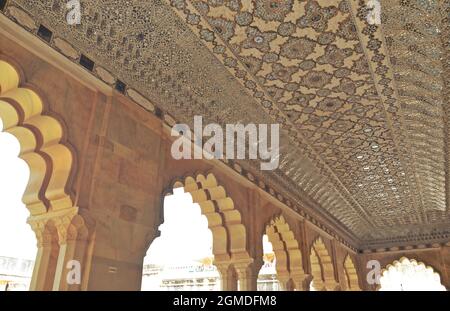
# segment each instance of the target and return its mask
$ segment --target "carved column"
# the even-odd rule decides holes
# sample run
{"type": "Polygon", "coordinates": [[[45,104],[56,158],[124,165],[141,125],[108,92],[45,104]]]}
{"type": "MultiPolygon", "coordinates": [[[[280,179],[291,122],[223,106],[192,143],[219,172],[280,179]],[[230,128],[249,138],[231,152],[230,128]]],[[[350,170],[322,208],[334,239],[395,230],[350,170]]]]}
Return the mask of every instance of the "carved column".
{"type": "Polygon", "coordinates": [[[278,271],[277,269],[277,278],[280,285],[280,289],[283,291],[288,291],[292,290],[289,285],[291,279],[290,274],[287,270],[285,271],[278,271]]]}
{"type": "Polygon", "coordinates": [[[238,278],[239,290],[242,291],[257,291],[257,284],[258,274],[262,264],[255,264],[251,258],[249,261],[245,262],[235,263],[234,266],[236,270],[238,278]]]}
{"type": "Polygon", "coordinates": [[[52,235],[46,232],[45,224],[45,220],[29,220],[29,222],[36,235],[38,251],[36,257],[31,281],[30,288],[31,291],[40,291],[51,290],[52,288],[59,247],[56,239],[52,239],[52,235]]]}
{"type": "Polygon", "coordinates": [[[295,274],[297,273],[291,273],[291,277],[293,282],[294,282],[295,288],[296,290],[301,291],[308,291],[309,289],[309,285],[313,277],[307,274],[301,273],[295,274]]]}
{"type": "Polygon", "coordinates": [[[34,216],[29,219],[29,223],[35,232],[38,240],[38,250],[30,290],[81,290],[81,284],[87,268],[85,265],[86,253],[88,241],[88,230],[84,223],[83,218],[79,215],[77,207],[58,211],[51,212],[38,216],[34,216]],[[75,273],[76,278],[68,278],[70,272],[75,273]]]}
{"type": "Polygon", "coordinates": [[[85,258],[88,240],[88,231],[81,216],[67,215],[58,219],[58,224],[57,224],[60,248],[59,249],[58,263],[55,274],[55,278],[53,286],[53,290],[80,290],[83,273],[86,267],[85,264],[85,258]]]}
{"type": "Polygon", "coordinates": [[[220,274],[221,278],[221,290],[224,291],[234,291],[238,290],[238,279],[237,274],[232,264],[230,263],[214,263],[217,268],[220,274]]]}

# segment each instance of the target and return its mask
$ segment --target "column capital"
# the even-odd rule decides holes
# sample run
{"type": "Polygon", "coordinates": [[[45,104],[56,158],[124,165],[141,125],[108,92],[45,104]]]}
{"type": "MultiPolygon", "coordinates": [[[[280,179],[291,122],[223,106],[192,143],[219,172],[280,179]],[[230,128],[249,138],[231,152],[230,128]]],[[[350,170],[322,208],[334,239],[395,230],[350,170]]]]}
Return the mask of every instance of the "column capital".
{"type": "Polygon", "coordinates": [[[83,216],[80,215],[78,207],[74,207],[70,208],[48,212],[44,214],[29,217],[27,221],[30,225],[35,233],[38,241],[38,246],[57,241],[60,245],[65,244],[69,241],[78,240],[87,240],[88,236],[88,229],[83,216]]]}
{"type": "Polygon", "coordinates": [[[237,260],[232,260],[231,263],[235,268],[237,271],[238,272],[239,272],[238,270],[245,270],[249,268],[252,264],[255,261],[251,258],[250,257],[246,258],[237,260]]]}

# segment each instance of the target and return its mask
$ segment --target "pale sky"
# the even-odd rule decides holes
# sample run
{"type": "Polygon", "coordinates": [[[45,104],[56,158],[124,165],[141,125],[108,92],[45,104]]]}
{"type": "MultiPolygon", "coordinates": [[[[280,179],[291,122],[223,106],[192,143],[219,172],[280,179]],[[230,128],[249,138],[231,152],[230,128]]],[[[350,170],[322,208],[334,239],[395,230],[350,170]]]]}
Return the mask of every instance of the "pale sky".
{"type": "Polygon", "coordinates": [[[0,119],[0,256],[14,257],[34,260],[37,249],[35,236],[30,226],[26,223],[29,213],[21,199],[29,177],[29,169],[27,164],[18,157],[20,147],[16,138],[10,134],[2,132],[3,125],[0,119]]]}
{"type": "Polygon", "coordinates": [[[440,277],[431,267],[426,267],[423,263],[419,263],[414,260],[404,259],[394,265],[390,265],[386,271],[385,270],[380,279],[381,286],[380,290],[383,291],[446,291],[445,287],[441,284],[440,277]]]}
{"type": "Polygon", "coordinates": [[[174,195],[167,196],[164,201],[164,222],[159,228],[161,232],[161,236],[154,241],[147,252],[145,263],[162,264],[187,264],[192,263],[207,257],[212,257],[212,234],[208,227],[207,218],[201,214],[200,205],[192,203],[192,197],[181,189],[174,189],[174,195]]]}
{"type": "MultiPolygon", "coordinates": [[[[207,257],[213,257],[212,248],[213,243],[211,231],[209,229],[206,217],[201,214],[200,206],[192,202],[192,197],[181,189],[174,189],[174,194],[166,197],[164,203],[164,222],[159,228],[161,232],[161,236],[154,241],[147,252],[147,255],[144,261],[145,263],[162,264],[190,264],[207,257]]],[[[264,253],[272,253],[272,244],[268,241],[268,237],[264,234],[263,239],[263,245],[264,253]]]]}

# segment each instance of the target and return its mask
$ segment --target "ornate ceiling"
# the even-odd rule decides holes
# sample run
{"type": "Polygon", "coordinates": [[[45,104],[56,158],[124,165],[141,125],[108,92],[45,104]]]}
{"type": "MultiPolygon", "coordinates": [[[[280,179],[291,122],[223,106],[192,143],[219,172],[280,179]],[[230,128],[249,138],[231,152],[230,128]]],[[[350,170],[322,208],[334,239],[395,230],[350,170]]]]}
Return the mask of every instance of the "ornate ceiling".
{"type": "MultiPolygon", "coordinates": [[[[349,234],[361,248],[443,240],[450,238],[449,177],[448,147],[450,106],[449,95],[449,20],[450,0],[381,0],[382,26],[368,25],[366,18],[368,11],[365,0],[162,0],[142,1],[82,0],[83,12],[82,24],[75,27],[65,23],[65,2],[61,0],[15,0],[10,2],[23,8],[39,22],[50,28],[56,36],[63,38],[182,122],[191,123],[195,114],[202,114],[208,121],[223,123],[281,123],[282,129],[280,168],[276,172],[264,172],[264,178],[299,204],[312,209],[349,234]]],[[[260,175],[257,163],[243,162],[243,166],[260,175]]]]}

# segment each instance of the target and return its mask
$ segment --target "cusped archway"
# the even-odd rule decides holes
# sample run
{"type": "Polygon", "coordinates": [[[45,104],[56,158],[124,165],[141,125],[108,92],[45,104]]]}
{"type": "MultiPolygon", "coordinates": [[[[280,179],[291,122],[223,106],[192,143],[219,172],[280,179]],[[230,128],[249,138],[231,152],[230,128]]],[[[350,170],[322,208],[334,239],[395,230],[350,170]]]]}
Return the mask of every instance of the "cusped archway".
{"type": "Polygon", "coordinates": [[[346,283],[346,286],[347,290],[352,291],[360,291],[361,289],[359,285],[359,281],[357,272],[353,261],[349,254],[345,258],[343,266],[344,266],[344,275],[346,283]]]}
{"type": "Polygon", "coordinates": [[[246,229],[242,221],[241,213],[235,207],[232,198],[228,196],[224,187],[220,185],[214,175],[211,173],[206,175],[200,174],[186,177],[183,181],[178,181],[174,183],[172,188],[183,188],[185,193],[189,193],[192,197],[193,203],[197,203],[200,206],[201,212],[206,218],[213,237],[213,246],[214,264],[218,269],[222,277],[222,288],[230,290],[240,289],[245,290],[249,287],[247,274],[249,273],[249,265],[254,261],[249,255],[247,249],[247,240],[246,229]]]}
{"type": "Polygon", "coordinates": [[[22,199],[30,213],[28,221],[37,236],[38,248],[30,290],[56,290],[81,289],[83,284],[70,285],[65,281],[64,277],[69,261],[76,260],[82,265],[82,269],[87,273],[88,269],[83,265],[88,237],[88,230],[84,223],[84,219],[79,213],[78,208],[74,207],[69,190],[69,182],[73,167],[74,156],[64,139],[64,132],[62,124],[55,118],[45,113],[43,100],[33,88],[27,86],[21,74],[20,68],[11,62],[0,58],[0,116],[3,126],[3,131],[13,135],[18,141],[20,145],[19,157],[28,164],[30,175],[22,199]]]}
{"type": "Polygon", "coordinates": [[[445,291],[446,289],[444,285],[442,285],[440,276],[432,267],[425,264],[414,259],[410,259],[403,257],[388,265],[382,270],[380,280],[380,286],[379,290],[384,291],[431,291],[445,291]]]}
{"type": "Polygon", "coordinates": [[[293,232],[283,216],[282,215],[274,218],[266,227],[266,233],[270,242],[272,245],[276,260],[276,265],[277,277],[283,290],[304,290],[306,287],[305,281],[306,277],[303,267],[303,262],[301,250],[293,232]]]}
{"type": "Polygon", "coordinates": [[[318,237],[311,246],[310,253],[311,273],[313,278],[312,285],[315,290],[334,290],[337,288],[338,284],[335,279],[334,273],[333,262],[331,257],[321,237],[318,237]]]}
{"type": "Polygon", "coordinates": [[[72,207],[72,201],[67,189],[69,177],[71,172],[74,159],[71,150],[62,142],[63,134],[63,127],[56,119],[43,113],[43,103],[39,95],[32,89],[20,86],[22,82],[20,77],[19,70],[5,60],[0,60],[0,117],[3,123],[3,131],[7,132],[16,137],[20,144],[20,152],[19,157],[27,163],[30,169],[30,177],[23,197],[23,201],[33,216],[43,214],[50,210],[58,210],[72,207]]]}

